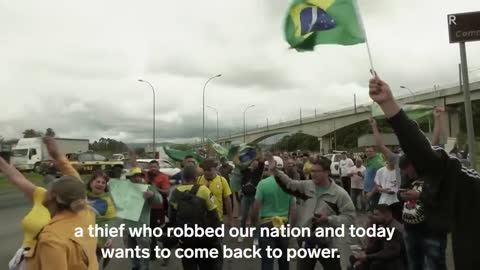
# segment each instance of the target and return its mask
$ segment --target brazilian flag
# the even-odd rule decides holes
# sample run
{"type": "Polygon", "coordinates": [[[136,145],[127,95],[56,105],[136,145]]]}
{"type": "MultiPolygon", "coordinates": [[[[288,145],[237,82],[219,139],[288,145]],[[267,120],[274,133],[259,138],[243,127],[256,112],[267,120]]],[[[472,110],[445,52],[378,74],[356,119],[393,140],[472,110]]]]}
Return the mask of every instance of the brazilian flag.
{"type": "Polygon", "coordinates": [[[329,44],[352,45],[363,43],[365,42],[365,36],[363,28],[360,22],[360,17],[357,11],[355,0],[294,0],[288,11],[285,26],[285,34],[287,42],[298,51],[309,51],[313,50],[314,46],[320,44],[329,44]]]}

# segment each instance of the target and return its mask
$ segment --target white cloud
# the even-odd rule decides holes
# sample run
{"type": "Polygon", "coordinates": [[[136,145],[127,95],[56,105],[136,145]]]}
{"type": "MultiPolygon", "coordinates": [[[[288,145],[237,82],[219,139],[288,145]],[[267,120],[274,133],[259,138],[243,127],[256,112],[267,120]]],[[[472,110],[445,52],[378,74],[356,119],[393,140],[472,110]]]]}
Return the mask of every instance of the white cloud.
{"type": "MultiPolygon", "coordinates": [[[[0,0],[0,77],[1,137],[19,137],[25,128],[44,129],[51,126],[62,136],[96,139],[103,136],[130,141],[148,141],[151,135],[152,96],[148,85],[137,82],[138,77],[154,83],[157,95],[157,136],[162,140],[180,141],[202,136],[202,88],[207,78],[222,72],[222,77],[214,80],[207,86],[206,103],[219,109],[221,134],[242,130],[243,109],[252,103],[257,106],[248,112],[247,122],[249,126],[264,125],[267,117],[271,124],[298,118],[300,107],[304,116],[352,106],[354,92],[359,103],[369,102],[366,89],[369,66],[365,46],[320,46],[314,52],[300,53],[288,49],[282,30],[286,8],[290,1],[266,0],[242,1],[143,1],[129,2],[88,0],[78,2],[56,1],[14,1],[0,0]]],[[[458,81],[459,46],[448,43],[446,14],[478,9],[477,0],[443,1],[426,0],[409,3],[400,0],[375,1],[359,0],[370,41],[376,70],[401,94],[400,84],[417,90],[458,81]]],[[[471,67],[480,67],[480,42],[468,44],[469,63],[471,67]]],[[[206,109],[207,133],[214,137],[216,117],[215,112],[206,109]]],[[[480,80],[480,72],[471,73],[472,80],[480,80]]]]}

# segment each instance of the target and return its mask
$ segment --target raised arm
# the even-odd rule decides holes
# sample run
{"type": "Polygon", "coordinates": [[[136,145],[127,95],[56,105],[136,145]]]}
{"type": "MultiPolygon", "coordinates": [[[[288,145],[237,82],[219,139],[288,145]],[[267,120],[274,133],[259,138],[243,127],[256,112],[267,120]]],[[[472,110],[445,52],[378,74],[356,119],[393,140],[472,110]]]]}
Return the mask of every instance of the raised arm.
{"type": "Polygon", "coordinates": [[[385,158],[389,158],[393,153],[389,148],[385,146],[383,138],[378,128],[376,120],[372,118],[370,118],[369,121],[370,126],[371,126],[376,145],[380,151],[381,151],[385,158]]]}
{"type": "Polygon", "coordinates": [[[64,154],[60,152],[60,151],[54,137],[48,136],[44,136],[43,141],[46,146],[48,152],[51,157],[55,162],[55,163],[58,168],[62,173],[64,175],[74,176],[75,177],[81,181],[83,181],[79,174],[71,164],[70,162],[64,154]]]}
{"type": "Polygon", "coordinates": [[[308,185],[312,182],[308,181],[303,181],[293,180],[284,173],[276,168],[276,161],[272,158],[268,161],[269,165],[268,166],[270,171],[275,178],[280,187],[286,192],[294,196],[304,200],[311,198],[315,196],[314,190],[309,190],[308,185]]]}
{"type": "Polygon", "coordinates": [[[35,185],[23,176],[16,168],[9,164],[1,157],[0,158],[0,171],[6,176],[7,180],[15,186],[22,192],[30,198],[32,198],[34,192],[37,187],[36,185],[35,185]]]}
{"type": "Polygon", "coordinates": [[[133,149],[129,148],[128,149],[130,161],[130,165],[131,163],[132,168],[134,168],[138,167],[137,159],[137,155],[133,149]]]}
{"type": "Polygon", "coordinates": [[[389,86],[377,76],[375,78],[370,80],[369,89],[370,96],[375,102],[379,104],[398,138],[402,149],[413,163],[415,167],[420,174],[424,174],[441,173],[441,168],[444,168],[441,157],[433,150],[430,143],[416,123],[409,119],[405,113],[398,105],[394,99],[389,86]]]}
{"type": "Polygon", "coordinates": [[[432,145],[436,145],[436,146],[440,144],[441,137],[444,129],[444,115],[445,109],[442,107],[436,107],[433,113],[434,115],[434,125],[432,141],[432,145]]]}

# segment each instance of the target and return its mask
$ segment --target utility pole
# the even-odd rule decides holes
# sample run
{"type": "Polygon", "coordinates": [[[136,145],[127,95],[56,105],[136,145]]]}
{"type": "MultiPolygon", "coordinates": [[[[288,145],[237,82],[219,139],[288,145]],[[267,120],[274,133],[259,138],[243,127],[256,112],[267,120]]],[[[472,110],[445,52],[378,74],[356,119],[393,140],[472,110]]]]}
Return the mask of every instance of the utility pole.
{"type": "Polygon", "coordinates": [[[470,158],[471,167],[476,170],[476,154],[475,137],[474,130],[472,109],[471,105],[470,90],[468,68],[466,50],[465,42],[460,42],[460,48],[461,62],[463,77],[462,75],[463,81],[463,86],[465,102],[465,114],[467,127],[468,143],[470,158]]]}
{"type": "Polygon", "coordinates": [[[354,110],[355,114],[357,114],[357,110],[356,99],[356,95],[354,92],[354,110]]]}
{"type": "Polygon", "coordinates": [[[302,110],[300,107],[300,124],[302,124],[302,110]]]}

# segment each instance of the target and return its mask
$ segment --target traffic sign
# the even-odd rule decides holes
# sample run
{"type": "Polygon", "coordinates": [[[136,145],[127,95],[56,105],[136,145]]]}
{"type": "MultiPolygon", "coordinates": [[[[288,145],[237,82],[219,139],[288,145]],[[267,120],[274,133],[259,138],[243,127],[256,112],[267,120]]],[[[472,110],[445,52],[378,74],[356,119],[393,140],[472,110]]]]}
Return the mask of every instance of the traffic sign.
{"type": "Polygon", "coordinates": [[[470,13],[451,14],[447,16],[448,21],[449,31],[450,43],[455,43],[472,41],[476,41],[480,40],[480,12],[468,12],[470,13]]]}

